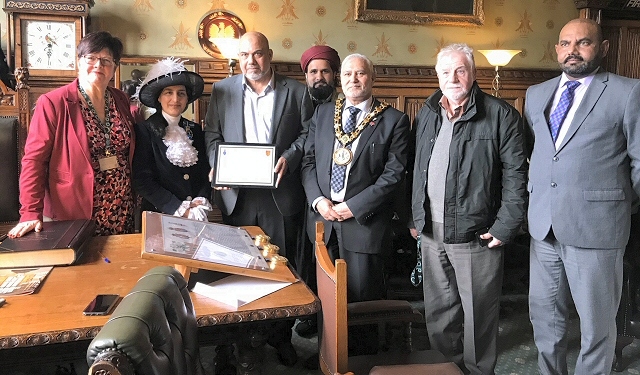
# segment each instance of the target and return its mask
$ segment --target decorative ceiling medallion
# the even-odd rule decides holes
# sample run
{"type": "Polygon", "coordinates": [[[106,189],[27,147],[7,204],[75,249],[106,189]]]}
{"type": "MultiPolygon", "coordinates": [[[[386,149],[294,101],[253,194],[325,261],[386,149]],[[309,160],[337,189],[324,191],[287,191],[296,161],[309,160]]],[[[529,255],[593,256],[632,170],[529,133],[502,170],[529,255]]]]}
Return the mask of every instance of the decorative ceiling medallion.
{"type": "Polygon", "coordinates": [[[219,50],[217,46],[211,42],[211,38],[222,37],[238,38],[243,35],[246,31],[243,21],[234,14],[230,12],[222,10],[218,10],[207,13],[199,23],[198,30],[198,41],[205,52],[212,57],[220,59],[226,59],[219,50]]]}

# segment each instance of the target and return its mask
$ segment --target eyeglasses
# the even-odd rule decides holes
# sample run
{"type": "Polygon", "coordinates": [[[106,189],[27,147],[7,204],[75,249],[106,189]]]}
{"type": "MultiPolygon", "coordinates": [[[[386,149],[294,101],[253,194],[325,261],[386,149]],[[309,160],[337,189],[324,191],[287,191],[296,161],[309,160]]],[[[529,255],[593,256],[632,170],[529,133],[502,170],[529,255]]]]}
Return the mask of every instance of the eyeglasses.
{"type": "Polygon", "coordinates": [[[82,56],[88,65],[96,65],[100,60],[100,64],[105,67],[110,67],[116,64],[114,60],[108,58],[102,57],[98,57],[90,55],[84,55],[82,56]]]}

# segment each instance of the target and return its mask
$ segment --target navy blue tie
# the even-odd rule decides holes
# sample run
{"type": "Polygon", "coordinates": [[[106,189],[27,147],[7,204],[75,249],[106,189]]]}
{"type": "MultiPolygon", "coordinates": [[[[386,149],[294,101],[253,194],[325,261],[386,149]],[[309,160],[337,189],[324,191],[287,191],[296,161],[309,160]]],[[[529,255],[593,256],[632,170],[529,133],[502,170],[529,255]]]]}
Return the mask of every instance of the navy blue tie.
{"type": "Polygon", "coordinates": [[[577,81],[568,81],[565,83],[566,89],[562,93],[559,101],[555,109],[551,114],[549,118],[549,125],[553,141],[555,144],[561,127],[573,102],[574,94],[575,89],[581,84],[577,81]]]}
{"type": "MultiPolygon", "coordinates": [[[[344,186],[345,179],[346,165],[339,165],[334,162],[332,166],[331,177],[331,188],[333,192],[338,192],[342,190],[344,186]]],[[[348,108],[350,114],[344,126],[344,132],[348,134],[355,130],[356,126],[358,114],[361,110],[353,106],[348,108]]],[[[348,144],[344,147],[350,150],[351,148],[351,144],[348,144]]]]}

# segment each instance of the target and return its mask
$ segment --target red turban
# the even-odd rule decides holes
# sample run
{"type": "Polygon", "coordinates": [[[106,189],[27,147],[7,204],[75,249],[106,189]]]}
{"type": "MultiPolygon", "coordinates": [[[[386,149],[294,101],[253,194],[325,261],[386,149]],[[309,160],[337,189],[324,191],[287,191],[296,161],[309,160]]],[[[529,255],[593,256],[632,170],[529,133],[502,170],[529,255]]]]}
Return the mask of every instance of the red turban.
{"type": "Polygon", "coordinates": [[[308,49],[302,54],[300,62],[303,72],[307,72],[307,68],[311,60],[318,59],[323,59],[328,61],[333,71],[335,72],[339,70],[340,63],[340,59],[337,51],[329,46],[323,45],[315,45],[308,49]]]}

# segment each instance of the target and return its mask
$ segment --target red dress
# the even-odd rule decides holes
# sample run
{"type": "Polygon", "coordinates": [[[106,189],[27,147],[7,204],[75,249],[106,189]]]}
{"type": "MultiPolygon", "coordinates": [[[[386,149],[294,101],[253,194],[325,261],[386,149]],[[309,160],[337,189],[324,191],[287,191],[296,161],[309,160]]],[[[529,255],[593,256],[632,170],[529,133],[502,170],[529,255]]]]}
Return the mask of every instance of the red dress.
{"type": "Polygon", "coordinates": [[[106,140],[104,127],[85,102],[79,101],[87,132],[95,180],[93,202],[93,217],[97,224],[96,235],[105,235],[133,233],[134,229],[134,196],[131,185],[131,171],[129,159],[129,153],[132,134],[128,127],[123,125],[123,120],[116,107],[113,97],[109,95],[109,113],[111,124],[110,138],[111,142],[111,150],[116,152],[119,167],[103,171],[100,170],[98,158],[105,155],[106,140]]]}

